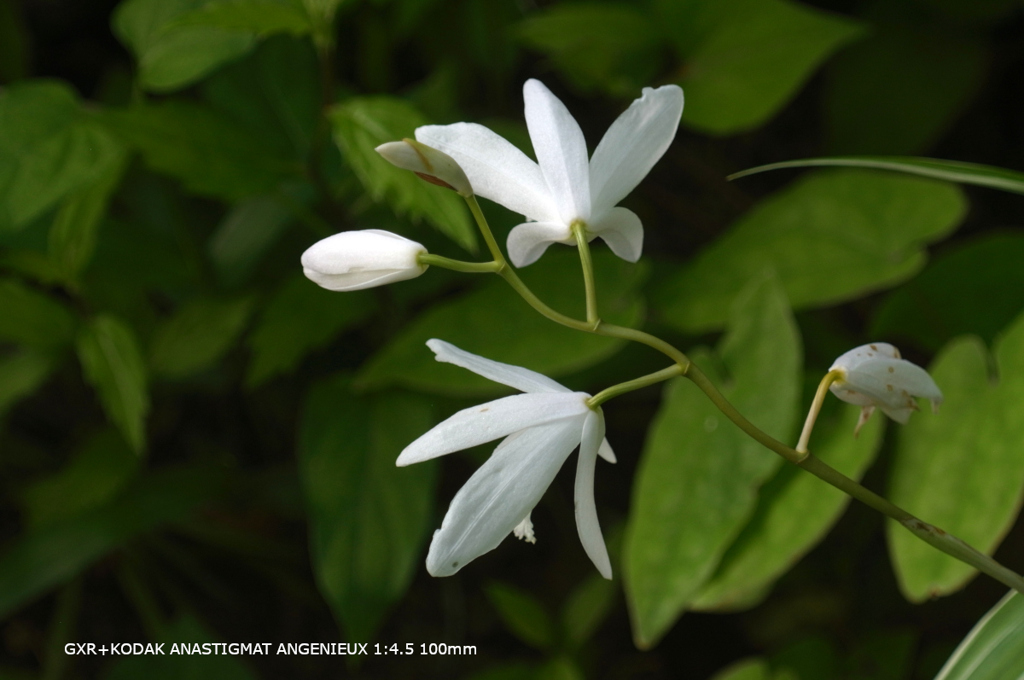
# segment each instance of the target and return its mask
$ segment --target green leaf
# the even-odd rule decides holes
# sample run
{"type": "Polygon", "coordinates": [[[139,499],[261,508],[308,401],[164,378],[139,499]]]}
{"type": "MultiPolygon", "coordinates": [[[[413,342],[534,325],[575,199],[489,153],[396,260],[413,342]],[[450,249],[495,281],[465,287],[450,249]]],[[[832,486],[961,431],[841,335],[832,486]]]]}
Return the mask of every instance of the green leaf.
{"type": "MultiPolygon", "coordinates": [[[[722,611],[748,608],[760,602],[773,582],[783,574],[825,536],[849,503],[851,497],[792,465],[786,465],[760,489],[757,507],[746,526],[724,555],[716,573],[702,588],[693,605],[693,609],[722,611]]],[[[856,438],[853,434],[861,409],[844,405],[840,413],[820,415],[811,447],[812,454],[852,479],[859,480],[878,452],[884,430],[884,418],[871,418],[856,438]]]]}
{"type": "Polygon", "coordinates": [[[48,236],[48,255],[56,271],[60,272],[62,280],[73,283],[90,261],[95,250],[99,226],[106,213],[110,198],[119,184],[126,165],[126,154],[122,154],[120,159],[104,172],[100,173],[89,185],[69,195],[63,202],[55,217],[48,236]]]}
{"type": "Polygon", "coordinates": [[[329,115],[333,128],[334,138],[346,161],[350,165],[373,200],[378,201],[386,200],[397,215],[407,215],[414,220],[424,219],[434,227],[463,247],[472,252],[476,250],[476,232],[463,201],[454,191],[444,189],[424,181],[411,172],[397,168],[380,157],[374,149],[382,143],[413,137],[415,128],[429,123],[411,104],[395,97],[380,96],[374,97],[351,98],[332,109],[329,115]]]}
{"type": "MultiPolygon", "coordinates": [[[[889,497],[896,504],[961,539],[982,552],[991,555],[1015,521],[1024,497],[1024,471],[1019,464],[1020,452],[1024,446],[1024,421],[1019,417],[1024,400],[1024,314],[1020,316],[995,342],[991,358],[979,338],[967,337],[951,341],[929,369],[945,397],[940,414],[916,414],[900,433],[891,471],[889,497]],[[997,383],[989,376],[989,365],[995,369],[997,383]]],[[[974,569],[933,549],[896,524],[889,526],[889,543],[901,590],[912,601],[921,601],[958,590],[976,574],[974,569]]]]}
{"type": "Polygon", "coordinates": [[[232,347],[242,332],[253,308],[252,299],[220,300],[196,298],[185,305],[156,329],[150,345],[149,364],[154,375],[167,378],[181,378],[211,367],[232,347]]]}
{"type": "Polygon", "coordinates": [[[10,341],[34,348],[51,351],[59,349],[71,343],[74,337],[76,326],[76,319],[63,305],[50,297],[34,290],[13,279],[4,280],[0,279],[0,340],[10,341]]]}
{"type": "MultiPolygon", "coordinates": [[[[400,332],[398,336],[367,362],[358,376],[357,385],[361,388],[376,388],[386,385],[397,384],[423,391],[457,395],[491,394],[506,389],[473,373],[436,362],[425,343],[429,338],[440,338],[468,351],[484,355],[491,359],[529,368],[555,378],[594,365],[619,349],[623,341],[583,333],[557,325],[539,314],[516,294],[505,282],[496,277],[475,291],[449,302],[435,305],[400,332]]],[[[521,276],[539,298],[558,311],[579,318],[583,316],[583,291],[577,254],[573,251],[549,251],[540,261],[521,272],[521,276]]],[[[642,270],[602,250],[593,253],[602,318],[613,323],[634,327],[641,319],[643,306],[636,292],[644,277],[642,270]]]]}
{"type": "Polygon", "coordinates": [[[952,35],[914,28],[881,27],[867,39],[850,47],[837,57],[831,69],[826,101],[826,123],[830,140],[829,151],[836,154],[873,153],[905,154],[918,152],[935,142],[972,98],[983,81],[987,65],[987,53],[980,44],[952,35]]]}
{"type": "Polygon", "coordinates": [[[729,176],[730,180],[777,169],[811,167],[838,167],[878,169],[997,189],[1015,193],[1024,193],[1024,173],[988,165],[919,157],[877,156],[846,156],[844,157],[818,158],[773,163],[748,169],[729,176]]]}
{"type": "Polygon", "coordinates": [[[79,514],[108,502],[131,480],[139,466],[139,459],[126,445],[123,439],[115,431],[105,431],[91,437],[59,473],[35,483],[24,492],[24,502],[28,517],[28,523],[32,530],[37,530],[45,526],[68,520],[79,514]]]}
{"type": "Polygon", "coordinates": [[[274,244],[293,221],[293,213],[271,194],[246,199],[236,204],[226,215],[208,241],[207,250],[221,280],[230,284],[239,284],[249,277],[261,259],[274,244]]]}
{"type": "MultiPolygon", "coordinates": [[[[681,377],[667,384],[663,403],[649,431],[635,482],[630,520],[627,528],[623,572],[636,643],[642,647],[652,646],[699,595],[701,586],[712,576],[723,555],[755,512],[759,487],[774,475],[782,461],[730,422],[696,386],[681,377]]],[[[728,332],[717,351],[727,375],[721,376],[708,352],[691,356],[735,407],[763,431],[786,442],[795,425],[799,395],[801,354],[800,339],[784,295],[773,276],[753,280],[734,306],[728,332]]]]}
{"type": "Polygon", "coordinates": [[[599,90],[615,94],[634,94],[642,87],[650,83],[660,65],[663,37],[656,24],[638,7],[615,3],[579,3],[556,5],[530,15],[519,24],[518,30],[523,42],[547,55],[558,68],[582,91],[599,90]]]}
{"type": "Polygon", "coordinates": [[[7,618],[13,611],[49,590],[66,582],[108,553],[140,534],[152,531],[163,524],[188,518],[218,491],[222,483],[222,476],[214,469],[182,467],[162,470],[139,479],[111,502],[21,536],[0,559],[0,617],[7,618]]]}
{"type": "Polygon", "coordinates": [[[202,90],[205,97],[216,110],[240,124],[251,134],[272,143],[282,156],[292,157],[302,162],[307,160],[316,128],[320,120],[322,100],[317,57],[308,41],[285,36],[276,36],[265,41],[247,58],[219,70],[203,83],[202,90]]]}
{"type": "Polygon", "coordinates": [[[0,418],[14,404],[21,399],[34,393],[49,377],[53,371],[54,365],[52,358],[42,353],[32,350],[24,350],[3,357],[0,361],[0,418]]]}
{"type": "Polygon", "coordinates": [[[1024,269],[1019,266],[1024,259],[1024,235],[1014,232],[988,234],[962,243],[936,257],[921,274],[893,291],[878,308],[872,326],[871,337],[905,338],[932,352],[937,352],[943,344],[956,336],[972,333],[991,343],[1024,307],[1024,269]]]}
{"type": "Polygon", "coordinates": [[[749,658],[734,663],[718,672],[713,676],[712,680],[771,680],[772,676],[768,663],[764,660],[760,658],[749,658]]]}
{"type": "Polygon", "coordinates": [[[337,293],[322,289],[300,274],[289,279],[275,294],[265,308],[249,339],[249,344],[252,350],[252,359],[245,379],[249,386],[256,386],[276,375],[294,370],[306,355],[327,345],[341,333],[367,317],[375,308],[373,296],[359,293],[337,293]]]}
{"type": "Polygon", "coordinates": [[[82,330],[77,341],[78,355],[87,381],[94,387],[109,418],[119,429],[136,453],[141,453],[145,444],[145,420],[150,407],[145,366],[134,334],[128,326],[113,316],[103,315],[95,318],[82,330]]]}
{"type": "Polygon", "coordinates": [[[183,87],[198,80],[220,65],[246,53],[255,45],[258,31],[246,27],[230,26],[230,16],[252,15],[254,4],[267,4],[251,0],[209,3],[202,0],[124,0],[115,11],[112,24],[115,33],[134,54],[138,63],[139,81],[145,88],[157,91],[169,91],[183,87]],[[210,21],[202,22],[206,5],[210,21]]]}
{"type": "Polygon", "coordinates": [[[1024,661],[1024,600],[1019,593],[1011,591],[982,618],[960,644],[934,680],[1005,680],[1011,678],[1020,679],[1024,661]]]}
{"type": "Polygon", "coordinates": [[[529,593],[506,583],[492,582],[485,589],[488,598],[498,613],[507,630],[527,644],[541,650],[551,649],[555,645],[556,639],[555,626],[550,616],[539,601],[529,593]]]}
{"type": "Polygon", "coordinates": [[[839,303],[904,281],[922,268],[926,258],[922,246],[952,232],[966,212],[966,200],[956,187],[928,180],[852,170],[811,174],[756,206],[678,274],[666,281],[657,299],[664,321],[688,332],[702,332],[722,327],[730,304],[746,280],[768,266],[774,267],[794,309],[839,303]]]}
{"type": "Polygon", "coordinates": [[[0,91],[0,231],[22,228],[53,207],[66,196],[89,183],[98,175],[102,175],[118,164],[123,152],[119,144],[102,128],[80,109],[76,96],[66,84],[54,81],[34,80],[14,84],[0,91]]]}
{"type": "Polygon", "coordinates": [[[299,164],[282,156],[269,140],[249,133],[230,120],[206,107],[182,101],[167,101],[159,104],[141,104],[127,110],[106,112],[105,118],[112,129],[139,150],[150,166],[181,181],[186,188],[196,193],[232,201],[256,194],[267,193],[276,188],[280,182],[298,176],[299,164]]]}
{"type": "Polygon", "coordinates": [[[300,425],[299,464],[308,508],[312,562],[318,586],[351,641],[370,641],[390,608],[405,594],[416,569],[421,568],[422,547],[431,527],[436,468],[431,463],[398,469],[394,464],[401,450],[433,425],[429,401],[410,395],[390,393],[369,398],[353,396],[345,376],[320,383],[309,394],[300,425]]]}
{"type": "Polygon", "coordinates": [[[596,574],[591,574],[570,594],[562,612],[562,625],[569,642],[576,646],[582,645],[591,637],[608,615],[614,605],[618,590],[614,583],[596,574]]]}
{"type": "Polygon", "coordinates": [[[182,14],[169,24],[168,29],[178,29],[186,27],[205,27],[250,33],[262,37],[279,33],[287,33],[297,36],[305,35],[311,31],[310,18],[299,0],[216,0],[210,1],[182,14]]]}
{"type": "Polygon", "coordinates": [[[863,32],[859,23],[787,0],[700,0],[699,4],[711,7],[687,8],[682,11],[703,13],[707,27],[698,42],[680,45],[685,61],[682,77],[678,81],[686,93],[687,104],[683,114],[683,122],[705,133],[722,135],[739,133],[756,127],[775,114],[796,92],[826,58],[842,46],[858,37],[863,32]]]}

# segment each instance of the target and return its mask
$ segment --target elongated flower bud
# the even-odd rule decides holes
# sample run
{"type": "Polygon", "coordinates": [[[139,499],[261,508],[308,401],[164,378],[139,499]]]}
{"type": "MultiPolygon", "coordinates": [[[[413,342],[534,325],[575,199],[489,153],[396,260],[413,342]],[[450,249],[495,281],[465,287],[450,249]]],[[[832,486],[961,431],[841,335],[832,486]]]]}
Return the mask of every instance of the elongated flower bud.
{"type": "Polygon", "coordinates": [[[406,138],[401,141],[385,143],[377,147],[376,151],[387,160],[397,167],[412,171],[425,180],[454,190],[464,197],[473,196],[473,189],[461,166],[450,156],[434,148],[413,139],[406,138]]]}
{"type": "Polygon", "coordinates": [[[305,251],[301,257],[304,273],[309,279],[328,290],[347,291],[374,287],[419,276],[428,268],[417,261],[417,255],[428,252],[422,245],[393,233],[381,230],[364,230],[339,233],[319,241],[305,251]]]}

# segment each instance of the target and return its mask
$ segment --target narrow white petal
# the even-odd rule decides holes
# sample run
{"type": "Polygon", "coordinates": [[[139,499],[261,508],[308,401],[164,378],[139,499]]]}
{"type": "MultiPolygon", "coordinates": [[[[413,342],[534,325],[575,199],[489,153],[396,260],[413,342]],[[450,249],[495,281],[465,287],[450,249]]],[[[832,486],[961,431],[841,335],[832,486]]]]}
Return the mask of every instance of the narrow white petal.
{"type": "Polygon", "coordinates": [[[488,442],[530,427],[581,416],[590,411],[584,401],[589,396],[582,393],[549,393],[515,394],[514,395],[462,410],[436,426],[407,446],[396,461],[396,466],[405,466],[488,442]]]}
{"type": "Polygon", "coordinates": [[[515,227],[510,231],[506,244],[510,259],[516,267],[525,267],[536,261],[552,243],[575,243],[574,239],[568,226],[560,222],[528,222],[515,227]]]}
{"type": "Polygon", "coordinates": [[[594,477],[597,454],[604,435],[605,428],[603,414],[592,410],[586,417],[583,425],[575,485],[575,514],[580,539],[586,553],[604,578],[612,579],[612,569],[598,519],[594,497],[594,477]]]}
{"type": "Polygon", "coordinates": [[[682,89],[675,85],[668,85],[655,89],[645,88],[642,94],[610,127],[594,152],[590,165],[590,186],[594,215],[598,215],[616,205],[638,185],[671,144],[679,124],[684,102],[682,89]]]}
{"type": "Polygon", "coordinates": [[[469,370],[488,379],[528,393],[560,392],[567,393],[572,391],[548,377],[528,369],[495,361],[470,353],[440,339],[430,339],[426,344],[435,353],[437,361],[453,364],[469,370]]]}
{"type": "Polygon", "coordinates": [[[539,81],[531,79],[524,84],[525,115],[535,154],[562,221],[567,225],[576,219],[589,220],[591,213],[590,177],[586,143],[581,129],[562,102],[539,81]]]}
{"type": "Polygon", "coordinates": [[[434,576],[450,576],[474,559],[498,546],[532,511],[579,440],[583,417],[573,419],[527,429],[509,437],[500,444],[485,464],[478,469],[454,497],[440,529],[435,532],[426,561],[428,572],[434,576]]]}
{"type": "Polygon", "coordinates": [[[604,240],[615,255],[629,262],[637,262],[642,254],[643,242],[643,229],[639,217],[629,210],[621,207],[615,207],[602,214],[595,220],[588,224],[588,230],[604,240]]]}
{"type": "Polygon", "coordinates": [[[615,464],[617,460],[613,450],[606,438],[602,440],[602,441],[597,453],[609,463],[615,464]]]}
{"type": "Polygon", "coordinates": [[[469,179],[475,194],[491,200],[532,220],[554,220],[558,218],[558,211],[539,166],[521,151],[499,135],[481,125],[469,123],[458,123],[445,126],[426,126],[416,129],[416,139],[449,155],[459,164],[469,179]]]}

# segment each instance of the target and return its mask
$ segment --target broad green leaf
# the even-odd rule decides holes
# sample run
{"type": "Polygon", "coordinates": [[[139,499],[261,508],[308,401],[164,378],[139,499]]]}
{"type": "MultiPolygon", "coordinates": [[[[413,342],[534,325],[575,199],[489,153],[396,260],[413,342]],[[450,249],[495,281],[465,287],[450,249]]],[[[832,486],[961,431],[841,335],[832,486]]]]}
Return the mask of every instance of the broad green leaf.
{"type": "MultiPolygon", "coordinates": [[[[490,394],[505,388],[468,371],[438,363],[425,344],[430,338],[439,338],[468,351],[484,355],[491,359],[525,367],[555,378],[591,366],[617,351],[624,342],[562,327],[541,316],[503,281],[496,277],[473,292],[448,302],[435,305],[401,331],[399,335],[366,363],[358,377],[358,387],[367,388],[396,384],[424,391],[459,395],[490,394]]],[[[521,272],[521,276],[539,298],[558,311],[579,318],[584,317],[584,294],[576,251],[549,251],[540,261],[521,272]]],[[[602,250],[593,253],[601,314],[608,322],[635,327],[641,319],[643,306],[636,292],[643,279],[642,271],[602,250]]]]}
{"type": "Polygon", "coordinates": [[[140,534],[151,531],[164,524],[189,518],[197,508],[212,498],[222,485],[222,477],[216,469],[181,467],[161,470],[140,478],[110,502],[77,515],[23,535],[12,544],[0,559],[0,616],[7,618],[13,611],[49,590],[66,582],[108,553],[140,534]]]}
{"type": "Polygon", "coordinates": [[[309,394],[300,425],[299,464],[308,509],[311,557],[318,587],[351,641],[370,641],[391,607],[403,596],[417,569],[422,569],[422,547],[432,525],[433,494],[436,469],[431,463],[399,468],[394,464],[401,450],[433,425],[429,401],[412,395],[389,393],[370,398],[353,396],[345,376],[320,383],[309,394]]]}
{"type": "Polygon", "coordinates": [[[43,350],[57,350],[71,343],[74,337],[76,320],[72,313],[60,303],[48,296],[32,289],[13,279],[0,280],[0,341],[8,341],[43,350]]]}
{"type": "Polygon", "coordinates": [[[535,672],[533,676],[536,680],[586,680],[585,676],[581,668],[571,659],[563,656],[559,656],[549,660],[539,667],[535,672]]]}
{"type": "Polygon", "coordinates": [[[54,360],[45,354],[32,350],[25,350],[6,355],[0,359],[0,418],[15,403],[21,399],[30,395],[44,383],[51,374],[54,368],[54,360]]]}
{"type": "Polygon", "coordinates": [[[14,84],[0,91],[0,232],[23,227],[53,207],[64,197],[82,187],[117,164],[123,153],[119,144],[87,114],[80,109],[76,96],[67,84],[54,81],[33,80],[14,84]]]}
{"type": "MultiPolygon", "coordinates": [[[[699,595],[701,586],[712,576],[724,553],[750,519],[758,503],[758,488],[776,472],[782,461],[730,422],[695,385],[680,377],[667,384],[664,400],[648,433],[633,489],[633,502],[626,537],[623,569],[635,640],[640,647],[653,646],[699,595]]],[[[752,280],[733,308],[729,329],[717,351],[725,374],[715,369],[717,363],[707,351],[690,356],[734,406],[754,424],[775,438],[787,441],[793,433],[799,396],[801,353],[800,339],[785,297],[773,276],[752,280]]]]}
{"type": "Polygon", "coordinates": [[[394,96],[351,98],[333,108],[329,115],[333,128],[334,138],[346,161],[356,174],[369,195],[376,201],[386,201],[398,215],[407,215],[414,220],[423,219],[470,252],[476,249],[476,232],[462,199],[453,191],[425,182],[413,173],[393,166],[378,155],[375,148],[381,144],[414,136],[415,129],[429,122],[410,104],[394,96]]]}
{"type": "Polygon", "coordinates": [[[980,44],[954,35],[919,29],[880,27],[867,39],[851,47],[838,56],[831,68],[826,101],[826,119],[830,153],[840,154],[873,153],[905,154],[919,152],[934,143],[971,99],[983,81],[988,56],[980,44]]]}
{"type": "Polygon", "coordinates": [[[704,12],[708,25],[698,43],[680,45],[684,59],[683,76],[677,80],[686,93],[687,104],[683,114],[683,122],[705,133],[722,135],[739,133],[756,127],[772,116],[789,100],[825,59],[842,46],[858,37],[863,32],[859,24],[844,17],[830,14],[787,0],[699,0],[697,4],[714,6],[703,10],[686,8],[687,12],[704,12]]]}
{"type": "Polygon", "coordinates": [[[689,332],[709,331],[723,326],[729,305],[746,281],[767,266],[774,267],[794,309],[834,304],[888,287],[907,279],[923,267],[926,257],[921,246],[949,234],[959,223],[966,211],[966,200],[957,188],[941,182],[861,171],[849,170],[811,174],[756,206],[677,275],[667,281],[656,299],[664,321],[689,332]]]}
{"type": "Polygon", "coordinates": [[[984,616],[964,639],[934,680],[1021,680],[1024,676],[1024,608],[1024,600],[1019,593],[1011,591],[984,616]]]}
{"type": "Polygon", "coordinates": [[[321,118],[322,97],[317,56],[308,41],[285,36],[276,36],[261,43],[254,52],[243,60],[220,69],[203,83],[202,90],[206,99],[219,112],[239,123],[251,134],[272,143],[281,155],[305,162],[309,154],[316,128],[321,118]]]}
{"type": "Polygon", "coordinates": [[[562,627],[569,642],[573,645],[579,646],[586,642],[604,621],[614,605],[619,590],[614,583],[596,574],[591,574],[571,592],[562,612],[562,627]]]}
{"type": "MultiPolygon", "coordinates": [[[[900,433],[890,475],[890,500],[918,517],[954,535],[986,554],[992,554],[1016,519],[1024,494],[1024,468],[1019,461],[1024,442],[1024,421],[1019,417],[1024,400],[1024,313],[995,342],[991,358],[979,338],[967,337],[952,341],[928,369],[945,396],[940,414],[915,414],[900,433]],[[995,380],[989,375],[989,366],[994,368],[995,380]]],[[[901,589],[910,601],[921,601],[958,590],[976,574],[974,569],[932,548],[893,522],[888,533],[890,548],[901,589]]]]}
{"type": "Polygon", "coordinates": [[[248,341],[252,351],[252,359],[245,379],[249,386],[256,386],[274,376],[295,369],[306,355],[327,345],[344,331],[368,316],[375,307],[372,296],[356,293],[338,293],[324,290],[300,274],[291,278],[278,290],[265,307],[248,341]]]}
{"type": "Polygon", "coordinates": [[[111,430],[99,433],[90,438],[61,471],[30,486],[24,493],[23,497],[29,525],[33,531],[66,520],[109,501],[131,480],[139,466],[139,460],[116,432],[111,430]]]}
{"type": "Polygon", "coordinates": [[[771,680],[772,675],[769,667],[767,661],[759,658],[749,658],[737,662],[720,671],[713,676],[712,680],[771,680]]]}
{"type": "Polygon", "coordinates": [[[222,300],[196,298],[177,310],[174,315],[157,327],[150,344],[149,365],[154,375],[167,378],[181,378],[211,367],[232,347],[244,329],[253,307],[252,299],[222,300]]]}
{"type": "Polygon", "coordinates": [[[78,356],[86,379],[94,387],[109,418],[119,429],[136,453],[141,453],[145,445],[145,421],[150,406],[145,365],[134,334],[128,326],[113,316],[103,315],[95,318],[82,330],[77,341],[78,356]]]}
{"type": "Polygon", "coordinates": [[[541,650],[551,649],[556,641],[556,633],[553,621],[540,602],[527,592],[506,583],[492,582],[485,589],[488,598],[507,629],[526,644],[541,650]]]}
{"type": "Polygon", "coordinates": [[[872,326],[871,337],[908,338],[918,346],[936,352],[954,336],[974,333],[990,343],[1024,308],[1024,269],[1019,264],[1024,261],[1024,234],[1008,232],[990,233],[960,244],[954,250],[947,250],[938,256],[916,277],[893,291],[878,308],[872,326]]]}
{"type": "Polygon", "coordinates": [[[875,156],[842,156],[827,158],[815,158],[775,163],[755,167],[730,175],[728,179],[733,180],[759,173],[779,169],[811,167],[837,167],[878,169],[997,189],[1015,193],[1024,193],[1024,173],[987,165],[921,157],[875,156]]]}
{"type": "Polygon", "coordinates": [[[267,139],[250,133],[227,118],[206,107],[182,101],[168,101],[158,104],[141,104],[127,110],[106,112],[105,118],[109,126],[141,153],[148,165],[179,180],[189,191],[227,200],[235,200],[271,191],[282,181],[299,175],[299,163],[285,156],[267,139]]]}
{"type": "Polygon", "coordinates": [[[308,18],[299,3],[288,0],[126,0],[116,10],[113,19],[114,32],[134,54],[138,63],[140,83],[149,90],[168,91],[178,89],[199,80],[219,66],[243,55],[254,47],[259,37],[280,32],[298,34],[310,31],[308,18]]]}
{"type": "Polygon", "coordinates": [[[126,154],[121,154],[121,159],[95,178],[90,184],[71,194],[64,200],[51,225],[48,237],[48,255],[56,271],[60,272],[65,281],[74,282],[90,261],[95,250],[99,225],[106,214],[109,201],[121,179],[126,163],[126,154]]]}
{"type": "Polygon", "coordinates": [[[243,200],[234,206],[226,215],[208,241],[207,251],[222,281],[231,284],[238,284],[248,278],[261,259],[293,221],[293,213],[274,196],[266,195],[243,200]]]}
{"type": "MultiPolygon", "coordinates": [[[[192,616],[185,615],[168,625],[158,641],[164,644],[162,655],[138,655],[121,659],[109,668],[102,680],[137,680],[142,677],[151,680],[178,680],[186,678],[193,680],[256,680],[256,676],[242,660],[243,655],[219,654],[193,654],[180,651],[185,645],[190,652],[198,645],[201,651],[204,644],[220,641],[192,616]],[[174,645],[178,646],[179,653],[174,653],[174,645]]],[[[270,646],[271,654],[276,651],[277,642],[270,646]]]]}
{"type": "Polygon", "coordinates": [[[185,12],[169,23],[168,29],[174,30],[186,27],[204,27],[251,33],[261,37],[279,33],[287,33],[298,36],[308,34],[311,29],[310,18],[299,0],[212,0],[185,12]]]}
{"type": "MultiPolygon", "coordinates": [[[[725,610],[746,609],[760,602],[770,585],[819,542],[838,519],[850,501],[849,496],[793,465],[786,465],[761,488],[755,512],[734,543],[728,548],[713,578],[705,583],[693,605],[694,610],[725,610]]],[[[820,416],[810,448],[814,455],[849,477],[858,480],[877,454],[884,430],[884,419],[876,416],[868,421],[857,438],[853,434],[861,409],[844,405],[840,414],[820,416]]]]}
{"type": "Polygon", "coordinates": [[[555,5],[530,15],[518,25],[518,33],[526,44],[546,54],[558,68],[582,91],[598,90],[615,94],[636,95],[641,87],[650,83],[659,67],[664,46],[662,34],[657,25],[640,7],[617,3],[578,3],[555,5]]]}

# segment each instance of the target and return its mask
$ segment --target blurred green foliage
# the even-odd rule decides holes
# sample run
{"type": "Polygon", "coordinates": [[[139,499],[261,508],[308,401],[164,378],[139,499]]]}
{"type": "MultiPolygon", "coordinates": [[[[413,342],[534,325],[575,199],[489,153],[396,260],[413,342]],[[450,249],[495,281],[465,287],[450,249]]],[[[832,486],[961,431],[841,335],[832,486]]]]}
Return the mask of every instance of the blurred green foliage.
{"type": "MultiPolygon", "coordinates": [[[[818,380],[837,355],[866,341],[891,341],[933,371],[947,398],[940,414],[917,413],[904,428],[873,417],[855,440],[856,408],[829,401],[810,448],[823,459],[1022,572],[1021,532],[1024,282],[1020,200],[1024,151],[1019,84],[1024,73],[1024,9],[1014,0],[151,0],[0,0],[0,573],[0,678],[660,678],[800,680],[933,678],[963,636],[1003,593],[999,586],[926,546],[745,438],[685,381],[631,393],[604,405],[617,465],[600,464],[596,492],[616,580],[600,579],[576,541],[570,473],[561,474],[534,513],[538,544],[508,542],[448,579],[431,579],[422,566],[427,543],[455,491],[487,453],[483,448],[411,469],[393,466],[403,447],[435,423],[497,388],[467,371],[435,362],[423,342],[436,336],[480,355],[538,370],[589,393],[664,366],[647,349],[554,326],[534,313],[500,280],[433,269],[414,281],[349,294],[327,293],[300,275],[299,255],[316,240],[345,229],[388,229],[453,258],[476,258],[480,240],[459,198],[387,164],[372,149],[429,123],[482,122],[531,153],[522,116],[522,82],[538,76],[567,102],[590,141],[645,87],[678,82],[687,96],[682,125],[672,148],[625,204],[645,222],[645,259],[631,266],[594,243],[600,311],[611,322],[649,329],[689,352],[755,424],[791,442],[818,380]],[[365,642],[365,656],[68,656],[65,643],[162,642],[365,642]],[[789,171],[726,182],[725,176],[752,166],[833,154],[861,155],[860,168],[789,171]],[[890,158],[910,153],[963,162],[890,158]],[[420,654],[423,644],[441,643],[444,653],[420,654]]],[[[1000,678],[1020,671],[1020,606],[1013,597],[983,622],[942,678],[1000,678]]],[[[575,250],[556,246],[521,276],[552,308],[582,317],[583,292],[575,250]]],[[[519,218],[484,201],[500,242],[519,218]]]]}

